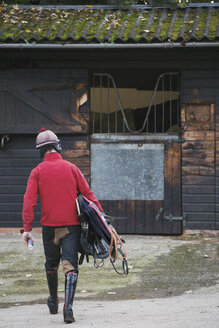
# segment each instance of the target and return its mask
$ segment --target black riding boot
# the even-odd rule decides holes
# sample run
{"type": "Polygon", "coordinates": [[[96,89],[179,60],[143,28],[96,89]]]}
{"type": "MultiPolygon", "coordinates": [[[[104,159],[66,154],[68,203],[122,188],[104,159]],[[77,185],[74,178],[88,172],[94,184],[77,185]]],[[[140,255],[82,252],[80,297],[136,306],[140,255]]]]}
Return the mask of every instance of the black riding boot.
{"type": "Polygon", "coordinates": [[[57,314],[58,312],[58,297],[57,293],[58,283],[58,275],[57,271],[46,271],[47,280],[49,289],[50,295],[47,300],[47,304],[49,308],[50,314],[57,314]]]}
{"type": "Polygon", "coordinates": [[[77,281],[77,274],[72,272],[70,272],[65,275],[65,301],[63,310],[64,322],[69,323],[71,323],[75,321],[73,314],[72,306],[75,293],[76,289],[77,281]]]}

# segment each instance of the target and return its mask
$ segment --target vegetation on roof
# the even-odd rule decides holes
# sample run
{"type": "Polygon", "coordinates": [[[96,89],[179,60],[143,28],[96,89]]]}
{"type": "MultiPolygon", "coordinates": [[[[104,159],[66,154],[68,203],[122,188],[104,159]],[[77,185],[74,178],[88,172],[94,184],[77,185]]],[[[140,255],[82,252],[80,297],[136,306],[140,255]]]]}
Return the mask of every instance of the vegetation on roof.
{"type": "Polygon", "coordinates": [[[127,10],[97,9],[84,7],[84,9],[64,9],[56,8],[52,9],[41,7],[37,7],[25,9],[16,5],[9,7],[5,4],[0,6],[0,43],[29,43],[33,42],[38,43],[97,43],[130,43],[175,42],[214,41],[219,39],[219,7],[190,8],[173,10],[166,8],[162,8],[127,10]]]}
{"type": "Polygon", "coordinates": [[[219,2],[219,0],[214,0],[216,1],[210,0],[3,0],[5,1],[0,1],[0,3],[14,4],[27,5],[108,5],[106,4],[112,5],[116,5],[120,6],[138,4],[145,4],[151,6],[159,6],[168,5],[172,7],[173,8],[179,7],[183,8],[186,5],[190,3],[215,3],[219,2]]]}

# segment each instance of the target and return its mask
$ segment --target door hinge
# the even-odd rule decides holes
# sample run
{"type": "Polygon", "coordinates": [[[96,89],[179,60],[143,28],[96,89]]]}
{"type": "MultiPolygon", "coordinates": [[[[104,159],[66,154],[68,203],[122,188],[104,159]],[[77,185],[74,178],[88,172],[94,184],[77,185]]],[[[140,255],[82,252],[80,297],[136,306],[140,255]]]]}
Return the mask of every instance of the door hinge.
{"type": "Polygon", "coordinates": [[[170,222],[175,221],[182,221],[183,227],[185,227],[185,217],[183,216],[174,216],[171,214],[167,215],[169,216],[163,216],[163,219],[170,221],[170,222]]]}
{"type": "Polygon", "coordinates": [[[185,227],[185,216],[174,216],[171,214],[167,215],[163,215],[164,211],[164,209],[165,208],[161,207],[158,212],[155,218],[156,222],[157,221],[161,218],[170,222],[171,224],[174,221],[182,221],[183,227],[185,227]]]}

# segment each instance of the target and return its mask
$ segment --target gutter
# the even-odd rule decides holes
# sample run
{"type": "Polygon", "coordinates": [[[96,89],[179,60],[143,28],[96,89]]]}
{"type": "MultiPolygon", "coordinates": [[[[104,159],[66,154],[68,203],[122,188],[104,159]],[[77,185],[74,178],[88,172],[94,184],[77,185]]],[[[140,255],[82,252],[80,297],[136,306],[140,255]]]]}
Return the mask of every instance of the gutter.
{"type": "MultiPolygon", "coordinates": [[[[18,5],[20,10],[21,9],[30,9],[34,8],[49,9],[53,10],[57,9],[66,10],[80,10],[84,9],[89,10],[121,10],[127,8],[125,9],[141,10],[162,9],[169,9],[170,7],[167,3],[167,5],[152,6],[146,5],[127,5],[123,4],[119,6],[120,5],[62,5],[58,4],[60,5],[18,5]]],[[[190,8],[216,7],[219,7],[219,3],[187,3],[183,9],[190,8]]],[[[11,9],[15,5],[8,5],[7,8],[11,9]]],[[[180,7],[175,8],[180,10],[180,7]]]]}
{"type": "Polygon", "coordinates": [[[50,44],[22,43],[16,43],[0,44],[0,49],[21,49],[19,50],[28,49],[70,49],[74,50],[79,49],[103,49],[107,50],[114,49],[151,49],[156,49],[160,48],[164,49],[181,48],[215,48],[219,47],[219,42],[202,42],[198,43],[198,42],[183,43],[165,42],[167,43],[134,44],[122,44],[116,43],[84,44],[50,44]]]}

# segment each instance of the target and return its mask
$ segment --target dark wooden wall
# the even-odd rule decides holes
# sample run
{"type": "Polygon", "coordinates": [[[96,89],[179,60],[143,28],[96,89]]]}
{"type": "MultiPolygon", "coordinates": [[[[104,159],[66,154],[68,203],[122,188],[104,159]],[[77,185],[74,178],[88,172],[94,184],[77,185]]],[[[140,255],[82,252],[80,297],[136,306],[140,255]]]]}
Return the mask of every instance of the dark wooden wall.
{"type": "Polygon", "coordinates": [[[216,208],[215,229],[218,230],[219,228],[219,96],[218,92],[219,86],[219,72],[218,70],[214,72],[216,76],[215,79],[215,89],[214,87],[215,93],[215,184],[216,202],[216,208]]]}
{"type": "MultiPolygon", "coordinates": [[[[35,136],[31,135],[10,135],[10,142],[5,146],[4,151],[0,150],[0,227],[13,227],[22,226],[21,214],[22,210],[23,196],[25,192],[28,179],[30,173],[33,168],[40,163],[41,159],[39,158],[39,154],[35,148],[35,136]]],[[[90,171],[90,165],[88,145],[88,136],[64,135],[59,135],[63,149],[63,158],[78,166],[87,179],[89,179],[90,171]]],[[[38,204],[35,208],[35,217],[34,226],[39,226],[40,216],[40,204],[38,200],[38,204]]]]}
{"type": "Polygon", "coordinates": [[[88,115],[89,111],[88,86],[88,71],[76,69],[39,69],[15,68],[0,72],[0,134],[6,133],[27,134],[37,133],[42,126],[52,129],[56,132],[63,133],[88,133],[87,123],[89,119],[88,115]]]}
{"type": "MultiPolygon", "coordinates": [[[[219,49],[190,49],[157,49],[139,50],[89,51],[89,57],[87,51],[79,51],[21,50],[2,50],[0,56],[0,77],[1,81],[0,94],[0,133],[37,133],[43,122],[45,127],[53,127],[57,133],[72,133],[75,137],[88,134],[84,128],[84,121],[78,113],[77,99],[82,95],[84,86],[80,84],[80,80],[88,81],[87,71],[94,72],[101,69],[104,73],[109,68],[140,69],[144,68],[147,75],[148,70],[177,71],[181,72],[181,108],[191,112],[190,104],[206,106],[214,105],[215,117],[215,129],[206,126],[200,131],[191,121],[190,115],[190,129],[182,129],[182,189],[183,212],[187,215],[186,228],[197,229],[219,229],[219,210],[218,206],[219,194],[219,100],[218,92],[219,82],[219,64],[218,59],[219,49]],[[43,117],[42,111],[32,111],[32,102],[28,104],[29,100],[26,94],[32,91],[27,88],[25,95],[27,101],[25,106],[20,98],[21,90],[17,91],[17,84],[13,86],[19,97],[14,97],[8,90],[10,83],[5,86],[5,75],[10,69],[14,82],[18,77],[12,71],[13,67],[20,66],[20,78],[30,73],[23,74],[24,69],[27,73],[27,67],[32,67],[30,71],[40,67],[45,70],[50,67],[50,72],[55,69],[71,72],[80,72],[80,77],[72,94],[68,85],[62,85],[63,89],[61,98],[66,105],[63,110],[57,108],[55,117],[47,116],[43,117]],[[6,101],[14,109],[6,119],[5,115],[6,101]],[[68,106],[70,102],[69,93],[75,106],[73,116],[68,106]],[[29,117],[28,129],[26,125],[26,117],[29,117]],[[57,119],[61,116],[62,123],[57,119]],[[69,114],[72,120],[69,124],[69,114]],[[79,93],[79,97],[73,97],[79,93]]],[[[57,76],[46,73],[50,81],[53,80],[52,90],[48,90],[48,86],[40,85],[41,90],[34,90],[33,95],[43,95],[44,102],[47,98],[53,107],[57,105],[54,96],[58,92],[55,83],[57,76]]],[[[86,163],[85,170],[89,171],[89,158],[84,155],[82,163],[86,163]]],[[[147,204],[147,209],[150,213],[154,212],[154,205],[147,204]]],[[[122,204],[115,207],[118,213],[124,212],[122,204]]],[[[89,108],[89,102],[81,107],[79,112],[85,108],[86,112],[89,108]]],[[[136,204],[134,212],[138,214],[140,203],[136,204]]],[[[144,231],[147,223],[140,223],[144,231]]],[[[8,172],[5,166],[2,172],[8,172]]],[[[119,224],[126,224],[121,220],[119,224]]],[[[41,75],[40,80],[45,81],[41,75]]],[[[0,175],[3,179],[5,173],[0,175]]],[[[1,189],[4,190],[4,182],[1,189]]],[[[188,124],[188,120],[183,123],[188,124]]],[[[77,158],[73,158],[78,163],[77,158]]]]}
{"type": "Polygon", "coordinates": [[[216,229],[217,223],[217,179],[216,177],[218,168],[215,138],[217,132],[215,129],[215,118],[219,110],[218,105],[216,100],[217,96],[217,84],[219,87],[219,81],[217,76],[217,72],[208,70],[204,71],[187,71],[182,72],[181,81],[181,87],[182,93],[181,97],[182,105],[182,163],[182,203],[183,211],[186,216],[186,228],[191,229],[216,229]]]}
{"type": "Polygon", "coordinates": [[[165,163],[164,164],[164,210],[162,218],[163,226],[163,233],[170,234],[179,234],[183,232],[182,210],[181,179],[181,147],[180,140],[169,140],[171,141],[165,144],[164,159],[165,163]]]}
{"type": "MultiPolygon", "coordinates": [[[[53,130],[59,136],[63,149],[62,156],[79,167],[89,182],[90,178],[90,154],[88,121],[89,121],[88,76],[87,70],[69,69],[24,69],[10,69],[5,72],[0,72],[0,138],[4,135],[9,135],[9,140],[4,145],[0,145],[0,227],[13,227],[22,226],[21,218],[23,197],[30,172],[40,161],[39,154],[35,148],[35,137],[42,127],[53,130]]],[[[39,227],[40,213],[40,204],[38,203],[35,209],[35,220],[34,225],[39,227]]]]}
{"type": "MultiPolygon", "coordinates": [[[[5,147],[4,151],[0,150],[0,227],[22,227],[22,208],[23,196],[25,192],[28,179],[30,173],[33,168],[40,163],[39,153],[35,150],[35,136],[31,135],[10,135],[10,142],[5,147]]],[[[63,149],[62,154],[63,158],[78,166],[89,182],[90,175],[90,159],[89,152],[88,137],[83,135],[79,136],[70,134],[66,135],[59,135],[63,149]]],[[[38,200],[38,204],[35,208],[35,217],[34,226],[40,226],[40,204],[38,200]]]]}

